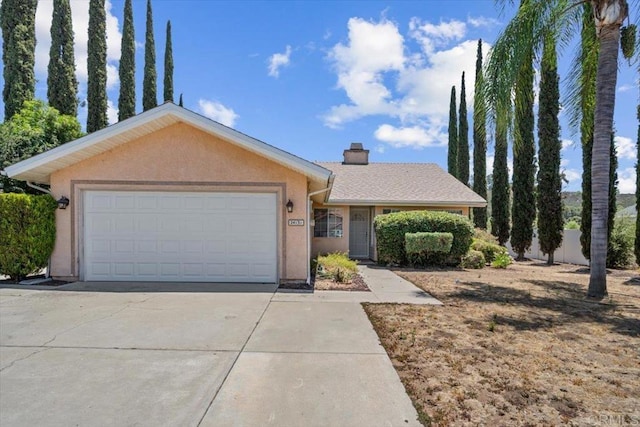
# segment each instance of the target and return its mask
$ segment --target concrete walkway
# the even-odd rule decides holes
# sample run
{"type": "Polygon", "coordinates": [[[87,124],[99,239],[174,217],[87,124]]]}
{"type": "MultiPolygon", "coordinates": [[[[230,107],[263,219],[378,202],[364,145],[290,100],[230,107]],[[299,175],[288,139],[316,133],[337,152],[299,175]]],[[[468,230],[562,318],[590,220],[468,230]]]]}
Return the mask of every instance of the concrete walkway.
{"type": "Polygon", "coordinates": [[[305,301],[346,302],[397,303],[431,305],[443,305],[438,300],[414,285],[386,268],[367,264],[358,265],[359,272],[372,292],[321,291],[317,291],[313,293],[296,293],[278,292],[273,299],[279,301],[305,301]]]}
{"type": "Polygon", "coordinates": [[[373,292],[317,292],[313,294],[278,293],[272,285],[76,283],[53,290],[0,289],[0,425],[22,426],[41,425],[67,425],[306,426],[418,426],[417,414],[359,301],[432,303],[436,301],[387,270],[364,266],[362,271],[373,292]]]}

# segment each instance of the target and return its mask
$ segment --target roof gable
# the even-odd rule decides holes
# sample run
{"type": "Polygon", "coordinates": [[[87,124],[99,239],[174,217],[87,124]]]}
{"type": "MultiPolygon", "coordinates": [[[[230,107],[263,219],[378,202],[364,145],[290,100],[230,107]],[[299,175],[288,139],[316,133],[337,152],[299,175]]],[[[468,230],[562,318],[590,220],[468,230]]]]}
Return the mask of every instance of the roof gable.
{"type": "Polygon", "coordinates": [[[48,184],[51,173],[112,149],[177,123],[187,124],[298,172],[321,184],[326,184],[332,173],[323,167],[293,155],[184,108],[171,103],[166,103],[157,107],[115,124],[10,166],[5,169],[8,176],[12,178],[48,184]]]}
{"type": "Polygon", "coordinates": [[[331,204],[364,205],[386,205],[390,206],[411,205],[417,206],[424,205],[439,205],[443,206],[460,205],[476,207],[486,207],[486,201],[480,196],[437,165],[432,163],[370,163],[366,165],[352,165],[335,162],[318,162],[318,164],[330,170],[336,175],[332,190],[327,201],[331,204]]]}

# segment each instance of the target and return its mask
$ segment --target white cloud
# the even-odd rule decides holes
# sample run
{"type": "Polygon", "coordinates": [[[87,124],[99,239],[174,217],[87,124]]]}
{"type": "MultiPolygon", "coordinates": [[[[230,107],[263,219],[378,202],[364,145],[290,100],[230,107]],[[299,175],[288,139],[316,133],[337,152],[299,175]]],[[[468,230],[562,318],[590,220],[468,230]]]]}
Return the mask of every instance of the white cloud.
{"type": "Polygon", "coordinates": [[[618,158],[633,160],[636,160],[637,156],[637,151],[636,144],[629,138],[624,137],[620,136],[615,136],[614,141],[617,151],[618,158]]]}
{"type": "Polygon", "coordinates": [[[107,115],[108,120],[109,124],[113,124],[117,122],[118,120],[118,109],[116,108],[111,100],[108,100],[107,115]]]}
{"type": "Polygon", "coordinates": [[[268,70],[269,70],[268,75],[275,78],[279,78],[280,69],[289,65],[290,63],[290,58],[292,50],[291,46],[287,45],[284,53],[276,53],[271,56],[268,61],[269,61],[268,70]]]}
{"type": "Polygon", "coordinates": [[[574,169],[564,169],[560,172],[564,173],[564,178],[568,181],[568,185],[572,185],[578,183],[577,186],[582,180],[582,173],[580,170],[574,169]]]}
{"type": "MultiPolygon", "coordinates": [[[[368,21],[358,18],[351,18],[348,23],[348,41],[336,44],[327,55],[337,75],[337,87],[343,90],[349,101],[332,107],[322,116],[325,125],[331,128],[340,128],[346,123],[365,117],[377,115],[385,116],[388,124],[379,126],[375,134],[377,139],[394,146],[412,146],[416,148],[434,145],[446,145],[445,133],[448,120],[450,89],[455,85],[459,103],[462,71],[466,72],[466,98],[468,110],[473,110],[474,81],[477,40],[464,40],[468,23],[455,20],[433,23],[415,18],[410,20],[407,38],[400,33],[399,25],[382,17],[378,22],[368,21]],[[389,123],[389,119],[396,119],[398,123],[389,123]],[[420,49],[415,51],[416,42],[420,49]]],[[[484,44],[483,49],[485,56],[491,46],[484,44]]]]}
{"type": "Polygon", "coordinates": [[[205,99],[200,99],[198,103],[200,111],[203,115],[224,125],[232,128],[239,116],[235,111],[219,102],[205,99]]]}
{"type": "Polygon", "coordinates": [[[374,151],[381,154],[385,153],[386,149],[386,146],[383,144],[378,144],[374,149],[374,151]]]}
{"type": "Polygon", "coordinates": [[[625,194],[635,193],[636,187],[636,172],[634,167],[630,167],[623,169],[618,169],[618,189],[620,193],[625,194]]]}
{"type": "Polygon", "coordinates": [[[403,127],[398,128],[388,124],[382,124],[375,132],[375,137],[379,140],[387,143],[392,146],[397,148],[404,147],[410,147],[419,148],[435,146],[440,146],[446,144],[447,135],[433,128],[427,129],[419,126],[403,127]]]}
{"type": "Polygon", "coordinates": [[[567,139],[562,139],[561,144],[562,142],[562,150],[566,150],[566,149],[574,147],[574,141],[567,139]]]}
{"type": "MultiPolygon", "coordinates": [[[[88,36],[89,0],[70,1],[74,33],[74,46],[76,73],[82,91],[87,79],[87,48],[88,36]]],[[[53,2],[40,0],[38,4],[36,15],[36,34],[37,42],[36,49],[35,68],[38,80],[46,81],[46,76],[49,58],[49,51],[51,43],[50,29],[53,10],[53,2]]],[[[120,57],[121,34],[118,23],[118,18],[112,14],[112,5],[110,0],[106,0],[105,4],[106,14],[108,90],[118,85],[118,76],[117,69],[120,57]]]]}
{"type": "Polygon", "coordinates": [[[500,21],[494,18],[489,18],[481,16],[477,17],[467,17],[467,23],[475,28],[485,27],[489,28],[501,25],[500,21]]]}
{"type": "Polygon", "coordinates": [[[624,85],[620,85],[617,90],[622,93],[625,92],[627,92],[637,88],[638,87],[637,85],[629,84],[622,84],[624,85]]]}

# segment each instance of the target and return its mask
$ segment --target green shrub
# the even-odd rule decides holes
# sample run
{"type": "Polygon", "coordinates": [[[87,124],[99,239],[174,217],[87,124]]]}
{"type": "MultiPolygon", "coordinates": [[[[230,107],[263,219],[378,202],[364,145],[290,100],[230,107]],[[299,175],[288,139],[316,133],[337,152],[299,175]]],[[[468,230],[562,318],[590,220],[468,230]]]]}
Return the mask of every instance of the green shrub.
{"type": "Polygon", "coordinates": [[[495,259],[491,262],[491,266],[494,268],[498,268],[505,269],[512,263],[512,259],[510,255],[509,254],[505,252],[506,253],[501,253],[496,255],[495,259]]]}
{"type": "Polygon", "coordinates": [[[479,240],[484,241],[489,243],[498,244],[498,240],[497,237],[493,236],[489,231],[483,229],[477,228],[475,228],[474,231],[474,237],[473,235],[474,240],[479,240]]]}
{"type": "Polygon", "coordinates": [[[346,283],[351,281],[357,272],[357,263],[354,261],[349,259],[346,253],[335,252],[322,256],[318,256],[317,261],[317,266],[316,275],[321,278],[329,278],[340,283],[346,283]]]}
{"type": "Polygon", "coordinates": [[[635,227],[634,220],[630,220],[625,218],[618,218],[615,222],[609,241],[607,256],[607,268],[627,268],[633,265],[634,261],[634,253],[635,227]]]}
{"type": "Polygon", "coordinates": [[[405,250],[409,263],[413,265],[425,265],[430,256],[437,254],[447,254],[450,252],[454,236],[450,233],[423,233],[405,233],[405,250]]]}
{"type": "Polygon", "coordinates": [[[26,276],[46,267],[55,243],[55,211],[58,203],[50,195],[38,196],[23,194],[0,194],[0,274],[7,275],[13,280],[20,280],[26,276]]]}
{"type": "Polygon", "coordinates": [[[492,263],[498,255],[503,254],[509,254],[506,248],[495,243],[490,243],[482,240],[478,240],[474,239],[471,248],[478,251],[482,252],[485,258],[488,263],[492,263]]]}
{"type": "Polygon", "coordinates": [[[569,220],[571,221],[566,222],[564,226],[564,229],[567,230],[576,230],[580,229],[580,225],[577,221],[573,220],[569,220]]]}
{"type": "Polygon", "coordinates": [[[472,249],[461,259],[460,267],[468,269],[481,269],[485,267],[486,261],[482,252],[472,249]]]}
{"type": "Polygon", "coordinates": [[[444,265],[449,264],[458,264],[463,255],[466,254],[471,244],[473,233],[473,227],[471,222],[463,216],[444,212],[426,211],[406,211],[377,216],[374,222],[377,244],[377,254],[379,263],[406,265],[408,261],[405,246],[405,237],[406,233],[435,232],[451,233],[453,237],[451,249],[448,254],[438,253],[430,255],[423,261],[428,264],[444,265]]]}

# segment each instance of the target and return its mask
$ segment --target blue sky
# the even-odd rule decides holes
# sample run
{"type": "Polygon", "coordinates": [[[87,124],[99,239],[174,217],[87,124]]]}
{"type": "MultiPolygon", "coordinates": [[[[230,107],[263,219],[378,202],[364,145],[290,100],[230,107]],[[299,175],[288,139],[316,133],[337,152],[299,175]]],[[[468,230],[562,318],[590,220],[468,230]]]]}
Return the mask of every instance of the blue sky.
{"type": "MultiPolygon", "coordinates": [[[[487,51],[511,15],[500,15],[493,1],[474,0],[466,1],[265,1],[153,0],[158,77],[158,96],[162,95],[162,74],[166,21],[172,21],[176,104],[179,93],[183,93],[185,106],[273,145],[310,160],[341,160],[342,150],[352,142],[362,142],[371,152],[371,160],[381,162],[434,162],[446,169],[446,146],[450,87],[456,84],[459,95],[461,72],[467,72],[467,101],[471,120],[477,39],[483,38],[487,51]]],[[[619,157],[620,190],[625,193],[635,191],[636,131],[635,107],[638,99],[637,73],[622,61],[617,93],[616,122],[619,157]]],[[[115,121],[118,93],[117,71],[124,0],[107,0],[110,118],[115,121]]],[[[37,97],[46,98],[46,80],[52,0],[40,0],[37,15],[37,97]]],[[[86,48],[88,13],[88,0],[72,0],[78,73],[82,99],[86,90],[86,48]]],[[[566,188],[573,191],[580,188],[581,158],[578,137],[563,119],[563,168],[570,181],[566,188]]],[[[137,43],[137,72],[138,112],[141,108],[142,69],[144,60],[145,0],[133,0],[137,43]]],[[[574,52],[570,49],[561,53],[560,78],[565,76],[574,52]]],[[[488,157],[489,168],[492,162],[493,142],[490,138],[488,157]]],[[[80,110],[80,119],[84,126],[86,110],[80,110]]]]}

